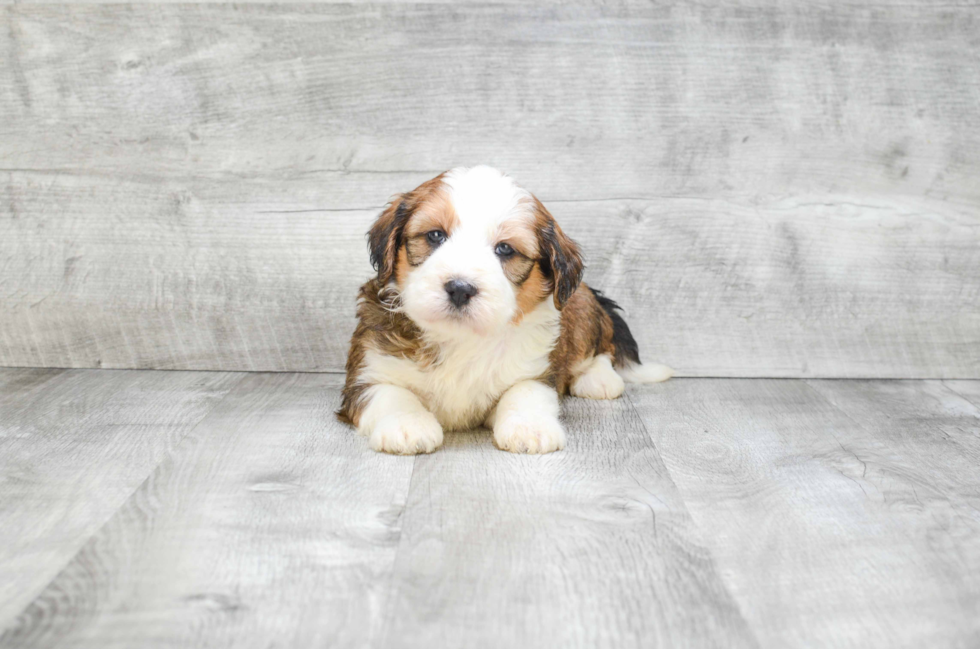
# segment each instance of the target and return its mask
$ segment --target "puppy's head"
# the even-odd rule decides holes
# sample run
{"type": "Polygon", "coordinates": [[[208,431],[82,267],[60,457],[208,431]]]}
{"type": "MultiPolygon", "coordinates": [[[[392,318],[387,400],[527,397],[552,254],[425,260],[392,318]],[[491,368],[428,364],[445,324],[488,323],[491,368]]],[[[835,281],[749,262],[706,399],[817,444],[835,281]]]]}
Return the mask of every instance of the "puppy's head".
{"type": "Polygon", "coordinates": [[[583,265],[576,243],[567,237],[540,201],[495,169],[481,167],[454,169],[426,182],[407,194],[396,196],[377,219],[368,234],[371,259],[382,285],[397,284],[404,312],[424,330],[452,335],[462,328],[487,335],[515,322],[550,298],[560,310],[580,283],[583,265]]]}

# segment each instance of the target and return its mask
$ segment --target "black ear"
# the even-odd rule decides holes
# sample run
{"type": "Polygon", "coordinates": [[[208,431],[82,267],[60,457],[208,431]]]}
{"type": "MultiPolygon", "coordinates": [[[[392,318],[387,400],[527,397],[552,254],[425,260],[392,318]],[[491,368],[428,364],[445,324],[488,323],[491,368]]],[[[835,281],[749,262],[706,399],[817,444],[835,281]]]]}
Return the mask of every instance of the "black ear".
{"type": "Polygon", "coordinates": [[[387,205],[385,209],[376,220],[368,232],[368,241],[371,263],[378,273],[378,279],[382,286],[389,282],[394,272],[395,268],[397,253],[401,243],[402,232],[406,223],[411,215],[411,211],[403,196],[399,195],[387,205]]]}
{"type": "Polygon", "coordinates": [[[554,286],[554,302],[557,309],[562,309],[580,284],[585,266],[577,245],[574,241],[565,235],[554,219],[536,198],[539,245],[542,257],[542,266],[546,275],[550,275],[554,286]]]}

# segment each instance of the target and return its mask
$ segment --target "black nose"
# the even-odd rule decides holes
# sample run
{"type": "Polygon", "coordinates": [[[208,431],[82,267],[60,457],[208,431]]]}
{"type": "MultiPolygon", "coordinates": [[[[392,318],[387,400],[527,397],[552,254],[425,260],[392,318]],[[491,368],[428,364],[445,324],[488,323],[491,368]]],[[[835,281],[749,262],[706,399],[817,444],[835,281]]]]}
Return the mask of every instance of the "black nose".
{"type": "Polygon", "coordinates": [[[453,279],[446,283],[444,287],[448,295],[451,302],[458,308],[460,308],[469,302],[470,299],[478,293],[478,289],[474,286],[470,284],[457,279],[453,279]]]}

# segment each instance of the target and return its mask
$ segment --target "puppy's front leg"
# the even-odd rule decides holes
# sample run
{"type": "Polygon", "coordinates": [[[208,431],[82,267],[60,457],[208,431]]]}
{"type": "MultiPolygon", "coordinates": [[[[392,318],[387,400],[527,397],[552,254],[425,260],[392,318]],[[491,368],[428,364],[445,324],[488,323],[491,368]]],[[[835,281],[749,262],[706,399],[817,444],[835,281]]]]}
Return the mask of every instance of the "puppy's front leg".
{"type": "Polygon", "coordinates": [[[501,397],[495,409],[487,421],[487,426],[492,428],[494,440],[499,448],[516,453],[547,453],[562,449],[565,445],[565,432],[558,419],[559,409],[557,390],[538,381],[528,380],[516,384],[507,390],[501,397]]]}
{"type": "Polygon", "coordinates": [[[363,398],[367,400],[367,404],[362,411],[358,423],[358,431],[369,438],[371,449],[396,454],[411,455],[419,453],[430,453],[443,443],[443,430],[435,416],[425,408],[416,395],[410,391],[393,385],[379,384],[367,389],[363,398]]]}

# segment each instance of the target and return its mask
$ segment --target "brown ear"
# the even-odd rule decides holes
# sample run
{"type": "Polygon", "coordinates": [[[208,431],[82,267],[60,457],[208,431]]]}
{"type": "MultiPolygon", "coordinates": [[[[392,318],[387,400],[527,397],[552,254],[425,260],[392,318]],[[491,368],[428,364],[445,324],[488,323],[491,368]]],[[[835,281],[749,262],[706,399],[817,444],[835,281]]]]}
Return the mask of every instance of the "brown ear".
{"type": "Polygon", "coordinates": [[[397,254],[401,243],[402,232],[406,223],[411,215],[411,210],[403,195],[398,195],[390,202],[376,220],[368,232],[368,241],[371,263],[378,273],[378,280],[384,286],[389,282],[394,272],[397,254]]]}
{"type": "Polygon", "coordinates": [[[555,306],[561,310],[581,282],[584,265],[577,244],[564,233],[540,201],[534,198],[537,213],[538,235],[541,254],[541,265],[545,275],[552,279],[555,306]]]}

